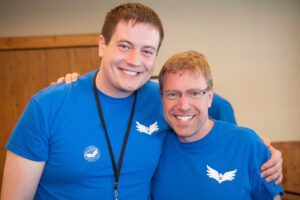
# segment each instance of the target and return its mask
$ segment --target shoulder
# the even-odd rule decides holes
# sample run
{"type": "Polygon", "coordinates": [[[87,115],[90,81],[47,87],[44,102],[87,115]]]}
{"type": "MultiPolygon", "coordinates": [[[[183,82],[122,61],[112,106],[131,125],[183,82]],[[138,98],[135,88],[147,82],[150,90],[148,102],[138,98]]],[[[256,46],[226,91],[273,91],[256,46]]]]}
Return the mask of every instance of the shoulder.
{"type": "Polygon", "coordinates": [[[243,141],[246,143],[262,143],[261,139],[260,138],[255,131],[249,128],[236,125],[222,121],[215,120],[215,124],[218,126],[218,130],[220,130],[221,131],[223,136],[225,136],[225,135],[235,140],[243,141]]]}
{"type": "Polygon", "coordinates": [[[83,92],[88,92],[89,87],[91,91],[92,90],[92,86],[93,74],[95,74],[95,71],[91,72],[79,77],[79,78],[76,82],[68,84],[62,83],[50,86],[40,91],[32,96],[31,101],[31,102],[35,102],[37,104],[42,107],[46,107],[51,106],[53,109],[53,104],[58,106],[62,104],[68,100],[68,99],[72,99],[75,95],[81,94],[83,92]]]}
{"type": "Polygon", "coordinates": [[[266,160],[269,156],[269,151],[255,131],[249,128],[239,126],[224,122],[220,121],[216,122],[220,125],[218,127],[219,135],[219,139],[218,143],[221,144],[226,144],[234,148],[236,148],[236,150],[243,151],[245,155],[245,157],[248,156],[252,161],[256,160],[255,163],[261,163],[266,160]]]}

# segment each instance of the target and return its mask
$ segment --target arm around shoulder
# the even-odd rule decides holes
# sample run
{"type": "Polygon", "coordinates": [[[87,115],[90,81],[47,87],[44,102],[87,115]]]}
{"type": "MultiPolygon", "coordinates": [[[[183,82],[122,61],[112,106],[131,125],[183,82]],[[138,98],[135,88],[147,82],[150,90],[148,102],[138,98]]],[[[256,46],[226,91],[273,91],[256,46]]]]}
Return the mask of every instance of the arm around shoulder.
{"type": "Polygon", "coordinates": [[[12,200],[10,199],[22,200],[33,199],[40,179],[42,173],[44,168],[45,162],[38,162],[29,160],[11,152],[12,151],[7,151],[6,159],[5,163],[3,179],[1,196],[1,200],[12,200]]]}

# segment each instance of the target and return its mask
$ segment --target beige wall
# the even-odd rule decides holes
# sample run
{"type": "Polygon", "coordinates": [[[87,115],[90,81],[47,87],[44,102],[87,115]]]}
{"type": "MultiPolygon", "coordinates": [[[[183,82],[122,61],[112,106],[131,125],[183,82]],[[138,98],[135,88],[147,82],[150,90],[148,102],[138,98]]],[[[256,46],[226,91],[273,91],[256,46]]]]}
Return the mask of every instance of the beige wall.
{"type": "MultiPolygon", "coordinates": [[[[164,60],[176,51],[192,49],[202,52],[206,55],[212,67],[215,81],[215,90],[230,100],[234,106],[239,124],[251,127],[261,135],[269,136],[273,141],[286,140],[300,140],[300,108],[299,104],[300,94],[300,30],[300,1],[296,0],[231,0],[227,1],[221,0],[210,1],[206,0],[146,0],[140,1],[154,8],[160,15],[164,24],[166,36],[156,64],[155,74],[157,74],[164,60]]],[[[127,1],[95,0],[0,0],[0,37],[15,36],[28,36],[62,34],[89,33],[99,32],[106,11],[118,4],[127,1]]]]}

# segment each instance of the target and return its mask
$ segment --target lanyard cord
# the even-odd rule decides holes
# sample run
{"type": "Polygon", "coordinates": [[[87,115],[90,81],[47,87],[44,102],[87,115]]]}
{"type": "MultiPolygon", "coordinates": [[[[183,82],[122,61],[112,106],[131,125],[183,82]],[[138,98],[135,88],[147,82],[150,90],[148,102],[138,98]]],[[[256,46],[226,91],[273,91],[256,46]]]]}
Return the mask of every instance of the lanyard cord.
{"type": "Polygon", "coordinates": [[[133,117],[135,110],[136,101],[137,95],[137,91],[134,92],[134,100],[131,112],[130,117],[127,128],[126,133],[124,137],[120,155],[117,167],[116,164],[111,144],[108,134],[102,110],[100,101],[97,90],[96,83],[97,72],[94,77],[93,84],[94,95],[96,100],[99,117],[101,123],[103,127],[106,139],[106,143],[107,143],[112,164],[114,173],[114,191],[115,199],[118,199],[118,182],[121,170],[124,155],[126,146],[128,139],[132,123],[133,117]]]}

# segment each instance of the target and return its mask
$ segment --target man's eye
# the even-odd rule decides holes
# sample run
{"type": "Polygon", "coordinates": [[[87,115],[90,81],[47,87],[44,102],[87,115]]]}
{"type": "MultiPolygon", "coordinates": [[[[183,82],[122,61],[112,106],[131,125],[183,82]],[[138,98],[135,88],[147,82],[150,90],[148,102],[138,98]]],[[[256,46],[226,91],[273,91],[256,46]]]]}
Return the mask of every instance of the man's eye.
{"type": "Polygon", "coordinates": [[[201,92],[199,91],[191,91],[187,94],[189,94],[189,96],[193,97],[197,97],[201,96],[201,92]]]}
{"type": "Polygon", "coordinates": [[[154,52],[150,50],[143,50],[143,52],[142,50],[143,54],[147,55],[145,56],[150,56],[154,55],[154,52]]]}
{"type": "Polygon", "coordinates": [[[178,93],[176,92],[169,92],[171,93],[167,93],[167,96],[171,98],[177,97],[178,95],[178,93]]]}
{"type": "Polygon", "coordinates": [[[119,48],[122,50],[126,50],[129,49],[129,46],[124,44],[119,44],[119,48]]]}

